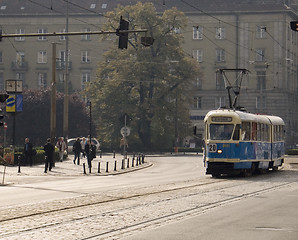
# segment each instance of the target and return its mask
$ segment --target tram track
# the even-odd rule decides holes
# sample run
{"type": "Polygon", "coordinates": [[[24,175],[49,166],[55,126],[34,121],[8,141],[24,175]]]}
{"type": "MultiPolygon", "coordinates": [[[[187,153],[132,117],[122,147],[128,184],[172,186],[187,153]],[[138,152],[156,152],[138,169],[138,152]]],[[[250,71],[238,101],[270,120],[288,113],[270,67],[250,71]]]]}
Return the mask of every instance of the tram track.
{"type": "Polygon", "coordinates": [[[247,186],[254,184],[252,181],[243,180],[229,181],[229,179],[213,179],[210,182],[194,184],[155,191],[151,191],[127,196],[121,196],[117,198],[106,199],[105,201],[92,201],[86,204],[78,204],[74,206],[63,207],[52,210],[6,219],[0,221],[1,226],[12,223],[15,227],[20,222],[31,222],[35,219],[39,220],[38,224],[35,226],[17,228],[9,232],[0,232],[0,238],[10,238],[22,234],[33,233],[39,231],[46,231],[50,229],[63,229],[70,225],[79,225],[85,222],[103,221],[106,219],[112,219],[121,218],[126,215],[133,219],[124,224],[115,226],[103,226],[91,234],[90,231],[84,231],[83,235],[74,239],[106,239],[110,237],[116,237],[123,234],[123,232],[137,231],[144,228],[192,215],[198,214],[214,208],[250,197],[254,196],[278,189],[297,182],[296,180],[281,183],[277,183],[273,186],[265,187],[261,186],[259,189],[232,195],[228,192],[233,188],[237,187],[242,189],[251,188],[247,186]],[[144,208],[154,208],[157,206],[161,209],[168,205],[169,211],[165,211],[158,214],[153,214],[145,218],[140,210],[144,208]],[[171,206],[180,202],[195,201],[205,195],[208,196],[206,201],[199,201],[182,208],[178,210],[177,209],[171,210],[171,206]],[[208,201],[209,196],[216,196],[214,201],[208,201]],[[50,220],[61,215],[61,219],[50,220]],[[222,192],[218,200],[217,192],[222,192]],[[78,211],[78,216],[73,213],[78,211]],[[99,208],[105,206],[103,210],[99,208]],[[81,216],[80,212],[84,213],[81,216]]]}

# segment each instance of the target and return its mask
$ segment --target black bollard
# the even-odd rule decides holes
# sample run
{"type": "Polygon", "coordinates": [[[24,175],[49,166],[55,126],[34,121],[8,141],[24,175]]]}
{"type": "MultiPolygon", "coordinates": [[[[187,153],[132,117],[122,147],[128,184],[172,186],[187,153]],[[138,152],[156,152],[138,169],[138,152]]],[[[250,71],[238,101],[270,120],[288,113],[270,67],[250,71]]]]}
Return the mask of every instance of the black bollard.
{"type": "Polygon", "coordinates": [[[114,165],[114,171],[118,170],[117,169],[117,160],[115,160],[114,165]]]}
{"type": "Polygon", "coordinates": [[[129,157],[127,160],[127,168],[129,168],[129,157]]]}
{"type": "Polygon", "coordinates": [[[132,167],[134,167],[134,163],[135,157],[133,157],[132,160],[132,167]]]}
{"type": "Polygon", "coordinates": [[[106,172],[109,172],[108,168],[109,166],[109,162],[106,162],[106,172]]]}
{"type": "Polygon", "coordinates": [[[142,154],[142,162],[144,165],[144,160],[145,156],[146,155],[142,154]]]}
{"type": "Polygon", "coordinates": [[[85,175],[86,173],[85,162],[84,164],[83,162],[83,171],[85,175]]]}
{"type": "Polygon", "coordinates": [[[91,173],[91,167],[89,167],[89,173],[91,173]]]}
{"type": "Polygon", "coordinates": [[[98,173],[100,173],[100,162],[98,162],[98,173]]]}
{"type": "Polygon", "coordinates": [[[21,160],[20,162],[21,156],[18,156],[18,173],[21,173],[21,160]]]}
{"type": "Polygon", "coordinates": [[[140,165],[139,164],[139,157],[137,157],[136,160],[136,166],[140,165]]]}
{"type": "Polygon", "coordinates": [[[122,164],[121,169],[122,169],[126,168],[124,167],[125,161],[126,160],[122,159],[122,164]]]}
{"type": "Polygon", "coordinates": [[[113,151],[113,158],[115,158],[115,151],[113,151]]]}

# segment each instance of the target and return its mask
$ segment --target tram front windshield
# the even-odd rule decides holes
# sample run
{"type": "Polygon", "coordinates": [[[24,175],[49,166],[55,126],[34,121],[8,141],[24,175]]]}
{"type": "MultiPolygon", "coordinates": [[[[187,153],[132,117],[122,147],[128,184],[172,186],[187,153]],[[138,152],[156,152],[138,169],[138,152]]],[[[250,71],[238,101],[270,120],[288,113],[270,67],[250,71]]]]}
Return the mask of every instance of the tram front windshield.
{"type": "Polygon", "coordinates": [[[232,124],[210,124],[210,139],[213,140],[229,140],[231,139],[234,127],[234,125],[232,124]]]}

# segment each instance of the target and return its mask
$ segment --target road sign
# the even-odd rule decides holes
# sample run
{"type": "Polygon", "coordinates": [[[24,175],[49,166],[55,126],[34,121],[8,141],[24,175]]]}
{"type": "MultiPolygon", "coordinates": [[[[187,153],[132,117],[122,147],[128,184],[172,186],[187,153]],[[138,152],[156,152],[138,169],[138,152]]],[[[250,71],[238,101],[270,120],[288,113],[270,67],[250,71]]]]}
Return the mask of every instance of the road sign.
{"type": "Polygon", "coordinates": [[[126,137],[130,135],[130,128],[126,126],[124,127],[122,127],[120,132],[123,137],[126,137]]]}
{"type": "Polygon", "coordinates": [[[10,95],[6,101],[6,112],[21,112],[23,109],[23,95],[21,94],[12,95],[14,94],[10,95]]]}

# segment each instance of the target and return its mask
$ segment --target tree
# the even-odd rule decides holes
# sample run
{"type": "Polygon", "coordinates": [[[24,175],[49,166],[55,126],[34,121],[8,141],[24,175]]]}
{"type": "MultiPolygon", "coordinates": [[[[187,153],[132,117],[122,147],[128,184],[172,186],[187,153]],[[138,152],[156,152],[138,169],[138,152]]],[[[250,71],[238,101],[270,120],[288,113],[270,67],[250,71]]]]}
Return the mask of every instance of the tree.
{"type": "MultiPolygon", "coordinates": [[[[25,138],[29,137],[36,146],[44,145],[50,134],[50,93],[51,95],[50,89],[36,89],[34,90],[25,90],[23,93],[23,111],[19,113],[16,113],[16,144],[19,145],[23,144],[25,138]]],[[[85,136],[89,135],[89,113],[88,108],[82,98],[77,92],[69,96],[69,121],[70,137],[85,136]]],[[[56,136],[62,136],[63,132],[63,94],[58,92],[56,96],[57,102],[57,127],[56,136]]],[[[13,117],[11,113],[7,113],[8,131],[7,135],[8,143],[12,141],[13,117]]]]}
{"type": "Polygon", "coordinates": [[[99,63],[97,80],[91,84],[87,90],[96,106],[95,113],[100,122],[100,129],[99,133],[103,142],[108,143],[112,146],[117,146],[119,142],[121,123],[118,118],[125,113],[132,117],[131,128],[130,145],[148,150],[172,147],[178,137],[183,137],[182,124],[189,124],[189,115],[188,108],[194,81],[199,73],[198,63],[193,59],[186,56],[180,45],[183,39],[181,34],[176,32],[186,26],[186,19],[183,13],[174,8],[164,12],[161,16],[157,14],[153,3],[138,3],[133,6],[120,6],[112,12],[108,12],[106,16],[107,22],[104,30],[115,30],[119,25],[120,16],[129,22],[130,30],[143,28],[148,29],[147,35],[155,39],[154,44],[149,47],[144,47],[141,43],[141,34],[129,34],[129,48],[125,50],[119,50],[115,41],[115,45],[104,54],[104,60],[99,63]]]}

